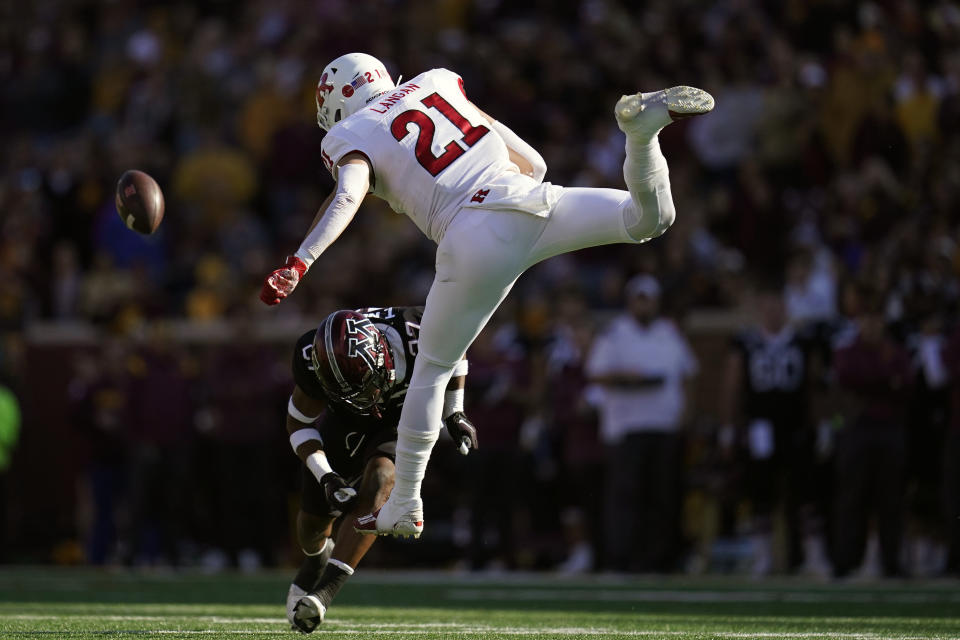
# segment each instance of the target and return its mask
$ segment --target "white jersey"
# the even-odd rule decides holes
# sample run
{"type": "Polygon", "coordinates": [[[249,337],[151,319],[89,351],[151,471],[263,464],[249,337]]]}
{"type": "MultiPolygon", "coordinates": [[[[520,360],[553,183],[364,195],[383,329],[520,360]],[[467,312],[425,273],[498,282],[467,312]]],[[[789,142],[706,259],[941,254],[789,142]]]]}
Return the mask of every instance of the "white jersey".
{"type": "Polygon", "coordinates": [[[449,223],[462,207],[513,208],[544,216],[556,199],[549,183],[539,186],[531,179],[520,179],[517,168],[509,159],[507,148],[502,138],[487,126],[486,118],[466,98],[460,76],[446,69],[433,69],[422,74],[371,101],[367,106],[333,126],[322,141],[322,161],[337,179],[337,162],[348,153],[358,152],[366,156],[373,170],[372,193],[386,200],[395,212],[408,215],[427,236],[439,244],[449,223]]]}

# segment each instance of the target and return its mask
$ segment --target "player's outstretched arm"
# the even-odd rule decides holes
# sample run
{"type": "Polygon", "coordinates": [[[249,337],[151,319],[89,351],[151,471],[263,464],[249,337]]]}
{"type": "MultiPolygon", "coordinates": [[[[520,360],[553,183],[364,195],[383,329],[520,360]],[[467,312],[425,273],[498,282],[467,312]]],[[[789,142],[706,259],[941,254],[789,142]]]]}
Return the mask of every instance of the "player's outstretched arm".
{"type": "Polygon", "coordinates": [[[492,129],[498,133],[507,145],[510,161],[517,165],[522,173],[533,178],[538,182],[543,182],[547,168],[545,161],[541,155],[531,146],[500,121],[498,121],[477,107],[473,105],[489,122],[492,129]]]}
{"type": "Polygon", "coordinates": [[[272,272],[265,280],[260,297],[265,304],[274,305],[289,295],[312,264],[342,233],[353,219],[371,185],[371,167],[363,156],[353,153],[345,155],[338,165],[337,188],[327,199],[315,218],[305,238],[295,255],[289,256],[284,266],[272,272]]]}
{"type": "Polygon", "coordinates": [[[321,436],[313,425],[325,407],[324,403],[309,396],[296,385],[288,403],[287,426],[291,447],[312,473],[326,493],[328,501],[332,509],[331,516],[337,517],[350,510],[357,498],[357,492],[337,473],[332,468],[324,452],[321,436]]]}

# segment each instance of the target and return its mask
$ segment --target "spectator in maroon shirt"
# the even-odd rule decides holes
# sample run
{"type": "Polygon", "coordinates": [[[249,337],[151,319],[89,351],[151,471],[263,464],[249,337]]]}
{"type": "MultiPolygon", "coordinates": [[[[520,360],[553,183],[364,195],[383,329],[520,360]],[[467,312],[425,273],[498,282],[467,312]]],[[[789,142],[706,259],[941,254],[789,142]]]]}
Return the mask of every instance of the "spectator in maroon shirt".
{"type": "Polygon", "coordinates": [[[117,542],[117,516],[124,496],[126,467],[125,462],[127,430],[130,424],[129,370],[130,347],[120,339],[113,338],[106,342],[96,357],[86,354],[77,357],[74,377],[68,387],[69,406],[74,425],[85,442],[86,476],[92,513],[86,536],[87,559],[91,564],[102,565],[110,561],[117,542]]]}
{"type": "Polygon", "coordinates": [[[196,365],[183,345],[173,340],[169,327],[159,324],[153,327],[146,343],[130,355],[128,367],[128,394],[130,423],[127,429],[128,447],[126,456],[129,515],[123,543],[132,556],[123,558],[124,562],[146,565],[180,564],[189,560],[185,555],[190,534],[194,488],[192,473],[194,398],[196,382],[196,365]]]}
{"type": "Polygon", "coordinates": [[[284,517],[282,504],[274,498],[283,492],[273,439],[276,434],[275,416],[284,409],[289,392],[289,363],[277,357],[270,345],[247,340],[255,328],[243,310],[234,310],[236,323],[228,346],[213,349],[204,360],[198,385],[200,399],[197,425],[201,432],[202,460],[198,472],[202,478],[207,505],[202,520],[204,542],[225,549],[230,562],[246,571],[273,562],[274,530],[270,523],[284,517]]]}
{"type": "Polygon", "coordinates": [[[847,575],[861,563],[867,535],[867,526],[871,513],[876,513],[883,569],[887,577],[901,574],[899,559],[902,535],[905,452],[905,410],[911,379],[909,355],[887,334],[882,312],[882,297],[865,293],[864,310],[857,320],[858,336],[853,342],[835,353],[834,366],[837,387],[845,403],[845,427],[838,437],[836,463],[836,503],[835,573],[839,577],[847,575]]]}

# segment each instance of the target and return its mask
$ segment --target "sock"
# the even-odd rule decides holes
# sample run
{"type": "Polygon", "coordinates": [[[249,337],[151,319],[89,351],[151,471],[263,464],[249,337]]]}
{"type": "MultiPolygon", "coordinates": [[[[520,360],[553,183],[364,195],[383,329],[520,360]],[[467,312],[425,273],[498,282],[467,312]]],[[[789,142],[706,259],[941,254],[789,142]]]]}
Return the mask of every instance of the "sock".
{"type": "Polygon", "coordinates": [[[439,436],[445,389],[453,370],[452,366],[446,367],[424,359],[418,359],[411,379],[400,420],[396,450],[395,483],[391,493],[391,501],[419,500],[420,489],[432,449],[439,436]],[[420,425],[438,425],[431,428],[420,425]]]}
{"type": "Polygon", "coordinates": [[[631,238],[640,241],[659,236],[671,226],[675,218],[667,164],[659,145],[658,132],[672,122],[669,113],[662,103],[662,92],[640,94],[646,109],[636,116],[625,120],[621,118],[618,109],[617,116],[618,127],[626,134],[626,157],[623,168],[625,182],[633,200],[633,207],[626,207],[623,213],[625,226],[631,238]]]}
{"type": "Polygon", "coordinates": [[[334,546],[333,539],[327,538],[326,542],[318,553],[311,555],[307,555],[293,581],[293,583],[308,593],[313,590],[319,582],[321,573],[328,562],[334,546]]]}
{"type": "Polygon", "coordinates": [[[628,132],[626,143],[626,157],[623,168],[624,178],[634,206],[624,208],[624,223],[631,238],[638,241],[658,236],[665,232],[673,223],[676,215],[671,193],[668,168],[656,135],[645,141],[642,135],[634,135],[628,132]]]}
{"type": "Polygon", "coordinates": [[[317,586],[313,592],[321,601],[325,607],[329,608],[330,604],[336,595],[354,571],[352,567],[338,560],[331,559],[324,570],[317,586]]]}
{"type": "Polygon", "coordinates": [[[390,495],[394,501],[419,499],[422,482],[433,446],[439,436],[439,430],[427,432],[398,428],[398,438],[396,450],[395,483],[390,495]]]}

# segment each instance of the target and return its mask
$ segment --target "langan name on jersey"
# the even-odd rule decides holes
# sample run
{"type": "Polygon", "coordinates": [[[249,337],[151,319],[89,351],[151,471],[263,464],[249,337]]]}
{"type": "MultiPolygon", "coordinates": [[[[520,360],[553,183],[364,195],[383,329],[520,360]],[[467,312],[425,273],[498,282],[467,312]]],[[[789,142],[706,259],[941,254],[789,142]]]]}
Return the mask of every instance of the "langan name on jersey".
{"type": "Polygon", "coordinates": [[[404,97],[421,88],[417,85],[412,83],[407,83],[398,88],[398,90],[378,103],[377,106],[383,107],[382,111],[372,106],[369,108],[378,113],[386,113],[386,111],[400,101],[404,97]]]}

